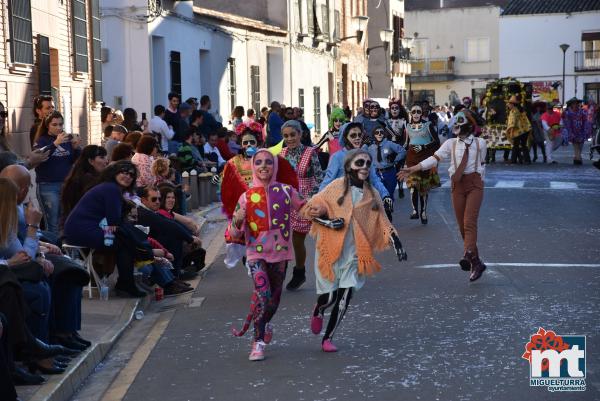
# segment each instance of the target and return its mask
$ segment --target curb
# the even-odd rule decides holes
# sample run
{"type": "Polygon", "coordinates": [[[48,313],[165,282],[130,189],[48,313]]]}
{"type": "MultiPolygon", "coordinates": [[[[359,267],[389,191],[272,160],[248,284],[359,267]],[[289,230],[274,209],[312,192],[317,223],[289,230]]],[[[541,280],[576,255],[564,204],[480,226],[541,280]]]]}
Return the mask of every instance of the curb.
{"type": "Polygon", "coordinates": [[[116,327],[115,332],[109,329],[106,334],[98,343],[94,343],[85,353],[81,354],[75,364],[71,365],[65,373],[59,377],[58,381],[50,381],[44,385],[30,397],[28,401],[66,401],[70,399],[80,386],[102,361],[129,325],[134,318],[134,315],[137,309],[143,310],[150,304],[152,296],[148,296],[142,299],[131,299],[129,304],[123,308],[121,314],[117,323],[111,327],[116,327]]]}

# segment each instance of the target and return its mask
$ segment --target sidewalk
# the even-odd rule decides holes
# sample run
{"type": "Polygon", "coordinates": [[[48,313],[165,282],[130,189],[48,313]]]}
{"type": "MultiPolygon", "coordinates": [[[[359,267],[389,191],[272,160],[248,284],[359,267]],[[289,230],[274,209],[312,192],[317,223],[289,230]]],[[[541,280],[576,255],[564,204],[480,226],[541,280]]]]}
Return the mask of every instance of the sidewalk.
{"type": "MultiPolygon", "coordinates": [[[[154,296],[153,292],[143,299],[135,299],[119,298],[112,292],[108,301],[100,301],[95,290],[94,297],[90,300],[85,291],[82,306],[82,337],[92,341],[93,345],[87,350],[72,360],[66,372],[61,375],[45,375],[48,381],[42,386],[17,386],[19,397],[26,401],[65,401],[70,399],[84,381],[102,362],[104,358],[135,318],[136,311],[144,311],[151,303],[154,296]]],[[[217,253],[222,244],[223,236],[219,234],[224,225],[225,219],[221,212],[221,203],[213,203],[204,208],[191,213],[201,226],[201,237],[203,241],[203,247],[207,249],[206,264],[209,268],[217,253]]],[[[180,296],[163,300],[165,308],[173,301],[180,303],[186,297],[191,298],[194,292],[180,296]]],[[[201,273],[197,279],[190,283],[196,288],[202,277],[201,273]]]]}

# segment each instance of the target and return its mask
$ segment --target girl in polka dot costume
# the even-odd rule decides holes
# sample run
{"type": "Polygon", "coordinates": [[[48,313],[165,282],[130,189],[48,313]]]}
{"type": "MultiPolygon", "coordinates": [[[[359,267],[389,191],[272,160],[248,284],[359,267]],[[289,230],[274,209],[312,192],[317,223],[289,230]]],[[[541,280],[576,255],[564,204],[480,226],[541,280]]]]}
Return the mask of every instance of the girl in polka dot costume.
{"type": "Polygon", "coordinates": [[[230,234],[235,238],[245,237],[247,266],[254,283],[254,291],[252,297],[250,311],[241,331],[233,330],[234,335],[241,336],[246,332],[252,321],[254,325],[254,339],[249,359],[254,361],[263,360],[265,345],[272,340],[273,330],[270,323],[278,307],[280,299],[288,261],[293,259],[293,248],[291,242],[291,225],[290,216],[292,210],[300,211],[305,203],[297,191],[289,185],[276,182],[278,160],[268,149],[261,149],[252,157],[253,186],[240,196],[230,226],[230,234]]]}

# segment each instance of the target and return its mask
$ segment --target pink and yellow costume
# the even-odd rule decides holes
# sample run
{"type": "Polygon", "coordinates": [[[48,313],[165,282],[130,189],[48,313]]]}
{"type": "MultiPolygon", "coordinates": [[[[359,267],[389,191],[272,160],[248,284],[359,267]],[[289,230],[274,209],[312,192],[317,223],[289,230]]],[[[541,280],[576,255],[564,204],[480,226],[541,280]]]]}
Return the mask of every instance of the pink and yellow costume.
{"type": "MultiPolygon", "coordinates": [[[[274,156],[273,174],[269,185],[265,187],[261,181],[257,179],[254,165],[252,187],[240,196],[236,209],[235,215],[244,215],[242,226],[237,228],[232,222],[229,228],[229,234],[234,238],[245,238],[247,266],[254,282],[254,290],[251,301],[251,308],[241,331],[233,330],[235,336],[242,336],[247,330],[252,320],[254,324],[254,341],[264,341],[265,327],[272,318],[278,307],[287,266],[287,261],[293,259],[293,248],[291,244],[291,212],[300,210],[305,202],[293,187],[276,181],[278,166],[278,157],[274,156]]],[[[263,152],[271,153],[265,149],[260,149],[254,157],[263,152]]]]}

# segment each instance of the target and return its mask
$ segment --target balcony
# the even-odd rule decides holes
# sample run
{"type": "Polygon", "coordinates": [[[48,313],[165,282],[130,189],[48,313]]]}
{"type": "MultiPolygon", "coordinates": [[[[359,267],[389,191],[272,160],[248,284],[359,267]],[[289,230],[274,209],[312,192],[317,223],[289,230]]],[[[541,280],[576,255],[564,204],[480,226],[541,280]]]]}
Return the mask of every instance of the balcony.
{"type": "Polygon", "coordinates": [[[454,66],[455,58],[453,56],[446,58],[413,59],[411,59],[411,80],[413,83],[420,82],[443,81],[447,81],[455,79],[455,75],[454,66]]]}
{"type": "Polygon", "coordinates": [[[600,71],[600,51],[575,51],[575,72],[581,72],[600,71]]]}

